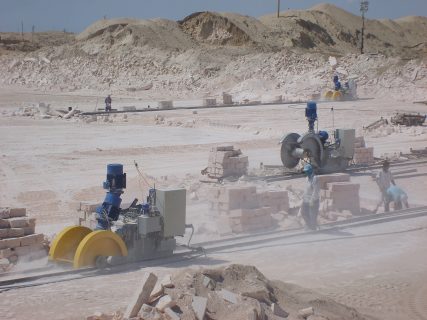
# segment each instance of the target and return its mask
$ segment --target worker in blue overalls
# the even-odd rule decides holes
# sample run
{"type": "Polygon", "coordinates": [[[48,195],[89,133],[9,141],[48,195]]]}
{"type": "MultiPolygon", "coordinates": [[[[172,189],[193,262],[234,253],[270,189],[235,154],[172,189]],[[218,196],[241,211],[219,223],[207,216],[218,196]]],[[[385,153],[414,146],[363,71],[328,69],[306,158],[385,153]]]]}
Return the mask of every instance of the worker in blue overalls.
{"type": "Polygon", "coordinates": [[[333,79],[334,85],[334,90],[336,91],[340,91],[341,89],[341,83],[340,83],[338,75],[335,75],[333,79]]]}

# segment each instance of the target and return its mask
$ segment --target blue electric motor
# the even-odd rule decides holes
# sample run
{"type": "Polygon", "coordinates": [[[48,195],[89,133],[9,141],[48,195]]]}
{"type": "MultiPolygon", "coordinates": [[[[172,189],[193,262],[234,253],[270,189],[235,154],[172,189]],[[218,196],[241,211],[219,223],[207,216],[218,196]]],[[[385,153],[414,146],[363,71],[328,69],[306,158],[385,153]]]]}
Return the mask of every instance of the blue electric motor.
{"type": "Polygon", "coordinates": [[[103,184],[104,189],[108,190],[105,197],[104,201],[101,206],[96,209],[97,217],[97,222],[96,230],[108,230],[110,225],[110,221],[117,221],[120,214],[121,195],[126,187],[126,173],[123,173],[123,164],[107,164],[107,175],[106,180],[103,184]]]}
{"type": "Polygon", "coordinates": [[[313,132],[314,130],[314,126],[315,122],[317,119],[317,106],[316,102],[312,101],[308,101],[307,104],[305,111],[305,115],[309,125],[309,132],[313,132]]]}

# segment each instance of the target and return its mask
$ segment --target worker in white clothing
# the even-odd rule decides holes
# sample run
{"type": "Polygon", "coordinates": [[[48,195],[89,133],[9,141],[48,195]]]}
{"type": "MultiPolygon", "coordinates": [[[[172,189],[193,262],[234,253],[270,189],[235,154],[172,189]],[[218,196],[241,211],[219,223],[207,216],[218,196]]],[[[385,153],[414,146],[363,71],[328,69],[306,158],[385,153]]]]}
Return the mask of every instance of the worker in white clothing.
{"type": "Polygon", "coordinates": [[[312,230],[317,230],[317,218],[319,210],[319,183],[317,178],[314,173],[313,168],[310,164],[306,164],[303,169],[303,171],[307,176],[307,181],[305,189],[303,196],[303,200],[301,208],[301,213],[303,217],[307,227],[312,230]]]}
{"type": "Polygon", "coordinates": [[[388,200],[387,191],[391,185],[395,185],[395,182],[393,178],[392,174],[389,170],[390,164],[388,160],[384,160],[383,164],[382,169],[379,173],[376,179],[378,185],[380,189],[381,195],[381,201],[377,207],[378,210],[379,205],[384,204],[384,210],[385,212],[389,212],[389,204],[390,202],[388,200]]]}

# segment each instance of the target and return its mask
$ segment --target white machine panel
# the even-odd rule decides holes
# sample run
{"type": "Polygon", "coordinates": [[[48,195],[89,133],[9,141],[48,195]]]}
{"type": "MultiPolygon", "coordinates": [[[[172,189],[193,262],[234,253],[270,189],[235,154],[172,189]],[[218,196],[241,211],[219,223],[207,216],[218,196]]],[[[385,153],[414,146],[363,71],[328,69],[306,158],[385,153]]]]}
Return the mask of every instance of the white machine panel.
{"type": "Polygon", "coordinates": [[[182,236],[185,232],[186,216],[186,189],[162,190],[156,189],[156,206],[160,212],[163,217],[164,223],[164,237],[182,236]]]}
{"type": "Polygon", "coordinates": [[[336,129],[335,135],[335,139],[336,138],[340,139],[340,146],[338,150],[343,157],[351,159],[354,155],[355,130],[356,129],[336,129]]]}

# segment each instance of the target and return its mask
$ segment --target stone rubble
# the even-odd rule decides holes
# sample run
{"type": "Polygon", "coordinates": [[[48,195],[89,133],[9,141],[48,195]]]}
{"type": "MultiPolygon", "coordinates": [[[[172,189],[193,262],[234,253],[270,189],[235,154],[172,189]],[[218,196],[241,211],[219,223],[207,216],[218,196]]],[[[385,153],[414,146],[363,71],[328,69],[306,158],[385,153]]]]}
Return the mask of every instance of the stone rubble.
{"type": "MultiPolygon", "coordinates": [[[[361,320],[366,319],[353,309],[348,308],[329,299],[315,294],[299,287],[269,280],[253,266],[232,265],[216,269],[205,268],[196,270],[188,269],[181,270],[171,276],[172,282],[170,288],[166,288],[160,299],[153,302],[147,302],[155,283],[151,280],[149,286],[144,285],[135,292],[135,296],[145,296],[136,306],[134,298],[130,299],[127,310],[132,309],[132,313],[119,310],[113,314],[98,312],[88,317],[87,320],[120,320],[124,319],[143,320],[167,320],[201,320],[214,319],[229,320],[306,319],[347,320],[361,320]],[[208,289],[203,283],[206,277],[216,284],[208,289]]],[[[146,273],[143,282],[157,277],[152,273],[146,273]]],[[[122,297],[124,306],[127,302],[126,297],[122,297]]],[[[157,280],[157,285],[162,281],[157,280]]]]}

